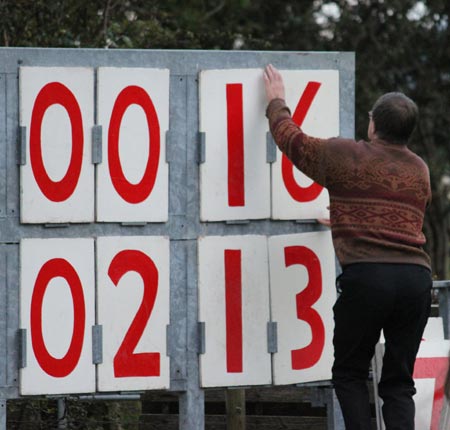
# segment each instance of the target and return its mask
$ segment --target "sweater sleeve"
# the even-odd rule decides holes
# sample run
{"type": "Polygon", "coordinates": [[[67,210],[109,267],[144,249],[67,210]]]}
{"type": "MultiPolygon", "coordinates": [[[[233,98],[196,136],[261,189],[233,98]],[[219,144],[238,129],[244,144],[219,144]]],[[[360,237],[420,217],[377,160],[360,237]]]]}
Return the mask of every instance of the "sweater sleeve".
{"type": "Polygon", "coordinates": [[[327,139],[322,139],[309,136],[302,131],[292,120],[290,111],[283,99],[273,99],[269,104],[266,111],[266,115],[269,121],[270,130],[276,143],[279,148],[297,168],[320,185],[326,186],[326,155],[327,139]]]}

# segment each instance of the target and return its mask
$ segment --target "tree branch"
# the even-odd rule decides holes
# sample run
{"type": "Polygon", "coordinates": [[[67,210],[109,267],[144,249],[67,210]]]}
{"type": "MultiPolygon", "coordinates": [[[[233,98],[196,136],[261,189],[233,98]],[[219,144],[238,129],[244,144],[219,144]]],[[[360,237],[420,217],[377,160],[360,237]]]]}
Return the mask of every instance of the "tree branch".
{"type": "Polygon", "coordinates": [[[204,21],[208,20],[210,18],[217,13],[221,11],[224,7],[226,3],[226,0],[222,0],[217,6],[210,11],[206,13],[204,17],[204,21]]]}

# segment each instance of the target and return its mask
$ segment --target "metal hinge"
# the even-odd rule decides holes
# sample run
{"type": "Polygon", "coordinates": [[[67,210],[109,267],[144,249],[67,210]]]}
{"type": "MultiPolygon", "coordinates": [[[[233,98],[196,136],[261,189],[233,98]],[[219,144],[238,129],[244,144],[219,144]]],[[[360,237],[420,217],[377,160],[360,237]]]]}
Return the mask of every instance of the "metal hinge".
{"type": "Polygon", "coordinates": [[[26,154],[27,132],[27,127],[25,126],[19,126],[18,131],[18,137],[17,158],[17,164],[22,166],[26,164],[26,154]]]}
{"type": "Polygon", "coordinates": [[[276,162],[277,156],[277,147],[273,138],[272,134],[268,131],[266,134],[266,162],[268,163],[272,163],[276,162]]]}
{"type": "Polygon", "coordinates": [[[274,353],[278,352],[278,348],[277,329],[277,322],[268,322],[267,325],[267,338],[268,352],[270,353],[274,353]]]}
{"type": "Polygon", "coordinates": [[[92,128],[92,163],[94,164],[98,164],[102,163],[102,126],[100,125],[94,125],[92,128]]]}
{"type": "Polygon", "coordinates": [[[18,331],[19,347],[19,368],[25,368],[27,365],[27,330],[25,329],[19,329],[18,331]]]}
{"type": "Polygon", "coordinates": [[[174,146],[172,140],[173,140],[172,136],[173,134],[171,130],[170,129],[166,131],[165,138],[165,143],[166,141],[165,148],[165,159],[166,163],[171,163],[175,161],[176,154],[174,153],[175,151],[174,146]]]}
{"type": "Polygon", "coordinates": [[[206,347],[205,344],[205,322],[198,322],[198,346],[197,350],[198,354],[205,354],[206,347]]]}
{"type": "Polygon", "coordinates": [[[198,132],[198,144],[197,163],[202,165],[205,161],[205,140],[206,136],[205,132],[198,132]]]}
{"type": "Polygon", "coordinates": [[[93,325],[92,328],[92,356],[93,354],[92,360],[93,364],[101,364],[103,361],[103,344],[102,325],[93,325]]]}

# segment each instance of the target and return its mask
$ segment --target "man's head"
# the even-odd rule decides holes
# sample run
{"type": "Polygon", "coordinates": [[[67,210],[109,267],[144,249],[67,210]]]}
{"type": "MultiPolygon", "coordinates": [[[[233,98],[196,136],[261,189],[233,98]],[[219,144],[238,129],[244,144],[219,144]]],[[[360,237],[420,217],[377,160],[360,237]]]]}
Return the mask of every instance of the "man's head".
{"type": "Polygon", "coordinates": [[[382,95],[375,103],[371,112],[371,118],[373,122],[373,130],[378,137],[395,144],[406,144],[408,141],[415,127],[418,115],[418,109],[415,103],[409,98],[402,93],[398,92],[392,92],[382,95]]]}

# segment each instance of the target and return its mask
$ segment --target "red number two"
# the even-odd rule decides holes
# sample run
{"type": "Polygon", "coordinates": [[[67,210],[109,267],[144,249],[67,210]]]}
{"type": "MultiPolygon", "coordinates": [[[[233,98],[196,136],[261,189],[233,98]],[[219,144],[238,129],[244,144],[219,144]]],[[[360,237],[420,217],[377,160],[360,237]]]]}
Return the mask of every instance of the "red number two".
{"type": "Polygon", "coordinates": [[[153,261],[147,255],[140,251],[134,250],[123,250],[114,257],[109,267],[108,274],[115,286],[117,286],[122,276],[131,271],[138,273],[141,277],[143,282],[144,290],[141,304],[114,358],[114,371],[115,377],[160,376],[160,353],[155,352],[135,353],[134,351],[141,337],[149,319],[155,303],[158,285],[158,271],[153,261]]]}

